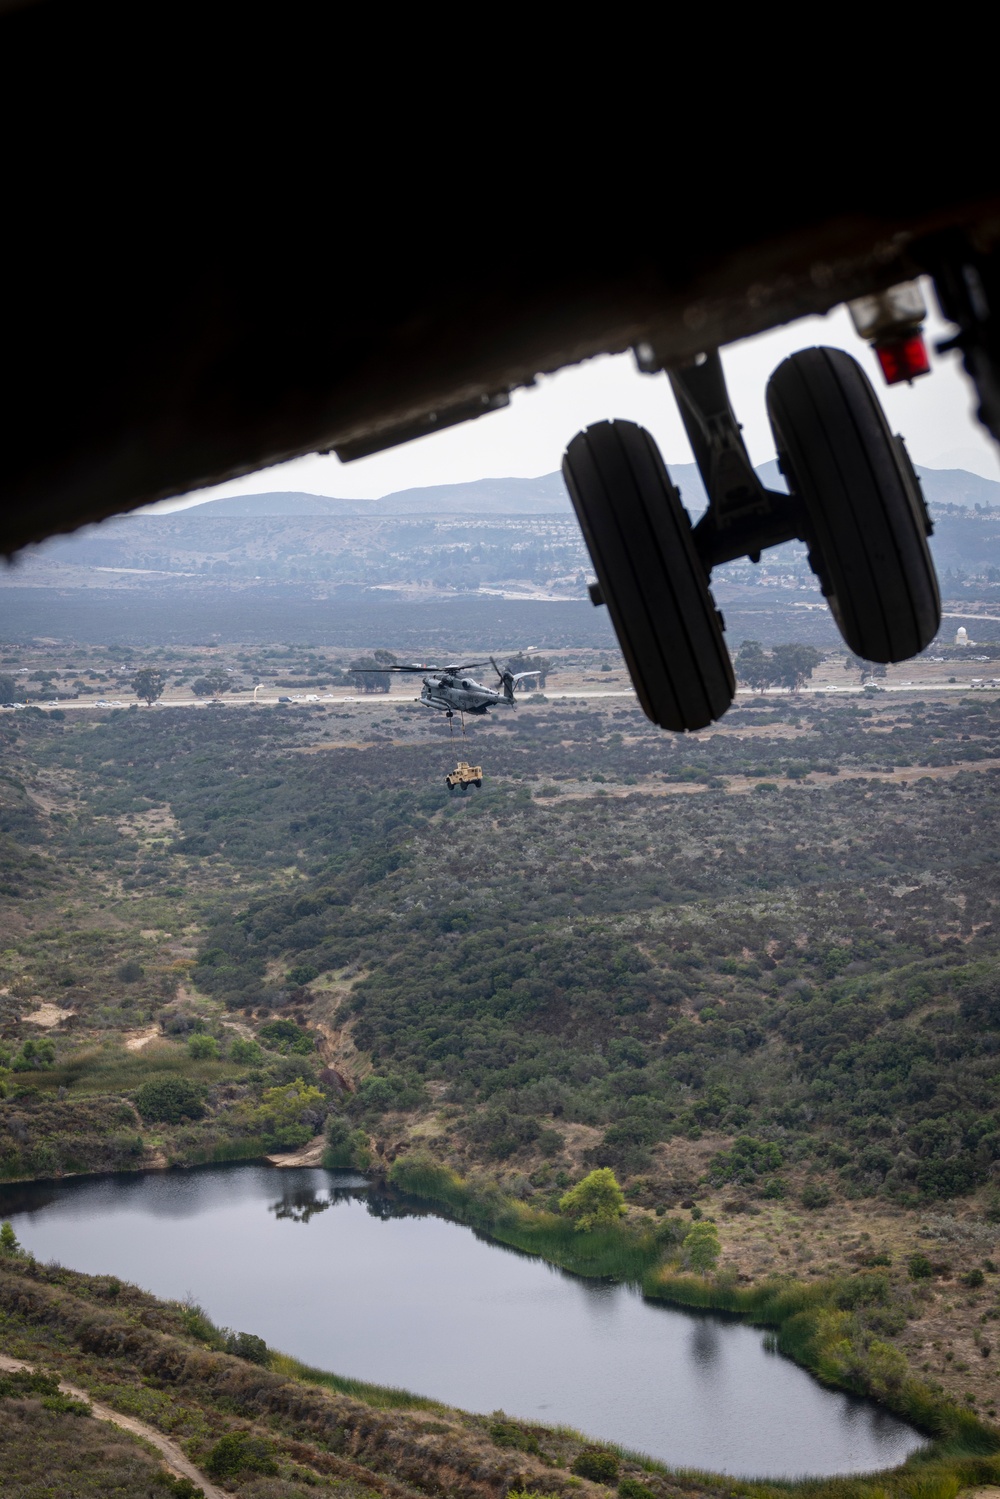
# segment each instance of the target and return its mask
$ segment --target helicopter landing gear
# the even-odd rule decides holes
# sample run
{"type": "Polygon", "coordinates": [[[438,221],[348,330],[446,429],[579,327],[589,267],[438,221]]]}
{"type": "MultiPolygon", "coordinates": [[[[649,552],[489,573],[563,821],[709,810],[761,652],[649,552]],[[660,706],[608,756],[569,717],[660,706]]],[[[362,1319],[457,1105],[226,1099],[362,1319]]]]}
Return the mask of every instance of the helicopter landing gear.
{"type": "MultiPolygon", "coordinates": [[[[778,368],[768,385],[768,412],[790,494],[767,490],[753,468],[729,400],[719,353],[715,351],[668,375],[709,499],[709,507],[693,529],[651,435],[629,421],[602,422],[577,435],[566,450],[562,470],[598,578],[590,598],[607,605],[641,705],[651,721],[671,730],[697,730],[722,716],[734,698],[735,682],[719,614],[709,589],[712,568],[745,555],[757,563],[762,550],[795,539],[808,542],[810,559],[846,643],[865,659],[887,662],[907,659],[928,645],[940,626],[940,600],[927,542],[930,527],[917,478],[901,440],[890,433],[875,393],[857,362],[840,350],[814,349],[795,354],[778,368]]],[[[648,374],[664,368],[651,345],[636,350],[639,367],[648,374]]]]}

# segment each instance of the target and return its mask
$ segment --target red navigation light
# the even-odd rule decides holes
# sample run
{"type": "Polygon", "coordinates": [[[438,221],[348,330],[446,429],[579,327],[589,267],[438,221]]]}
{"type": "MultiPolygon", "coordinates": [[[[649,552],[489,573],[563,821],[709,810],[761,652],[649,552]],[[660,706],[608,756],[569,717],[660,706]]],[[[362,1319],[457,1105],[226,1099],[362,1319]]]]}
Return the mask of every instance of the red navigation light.
{"type": "Polygon", "coordinates": [[[887,385],[911,381],[915,378],[930,372],[929,356],[923,335],[919,330],[900,337],[877,340],[873,346],[887,385]]]}

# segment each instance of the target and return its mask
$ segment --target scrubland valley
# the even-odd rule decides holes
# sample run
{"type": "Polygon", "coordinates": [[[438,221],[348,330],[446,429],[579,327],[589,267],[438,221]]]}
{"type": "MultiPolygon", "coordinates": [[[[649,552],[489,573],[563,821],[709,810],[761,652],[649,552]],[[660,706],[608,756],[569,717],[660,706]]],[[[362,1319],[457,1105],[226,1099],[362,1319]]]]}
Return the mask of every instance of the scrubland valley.
{"type": "MultiPolygon", "coordinates": [[[[517,1243],[594,1272],[631,1253],[648,1293],[786,1318],[822,1306],[825,1333],[781,1333],[808,1366],[933,1424],[931,1410],[995,1419],[1000,1332],[1000,695],[742,698],[719,728],[681,740],[658,733],[629,700],[534,701],[473,727],[464,743],[411,703],[18,713],[0,717],[2,910],[0,1172],[6,1181],[276,1155],[372,1170],[517,1243]],[[575,1233],[560,1204],[576,1182],[600,1167],[613,1170],[628,1204],[614,1244],[575,1233]],[[685,1276],[685,1243],[697,1222],[714,1224],[720,1249],[704,1278],[685,1276]],[[443,780],[458,754],[484,765],[483,790],[450,795],[443,780]]],[[[94,1298],[101,1288],[37,1269],[31,1295],[94,1298]]]]}

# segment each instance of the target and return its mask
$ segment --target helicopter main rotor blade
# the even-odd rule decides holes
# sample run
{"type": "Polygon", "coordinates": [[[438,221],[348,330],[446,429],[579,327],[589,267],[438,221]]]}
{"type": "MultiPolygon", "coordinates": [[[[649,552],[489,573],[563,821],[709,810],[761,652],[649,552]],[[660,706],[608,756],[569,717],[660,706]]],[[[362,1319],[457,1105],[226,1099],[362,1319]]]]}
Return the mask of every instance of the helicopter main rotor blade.
{"type": "Polygon", "coordinates": [[[417,673],[437,670],[441,668],[424,665],[396,665],[384,668],[368,667],[355,667],[355,674],[368,674],[417,673]]]}

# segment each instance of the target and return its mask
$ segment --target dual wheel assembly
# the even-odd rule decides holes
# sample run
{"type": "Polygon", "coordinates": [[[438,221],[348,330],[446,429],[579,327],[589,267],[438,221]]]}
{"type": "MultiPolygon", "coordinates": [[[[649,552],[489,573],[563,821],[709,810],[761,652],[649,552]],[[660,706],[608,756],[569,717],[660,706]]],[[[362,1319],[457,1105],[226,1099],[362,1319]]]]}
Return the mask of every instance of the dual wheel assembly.
{"type": "MultiPolygon", "coordinates": [[[[795,353],[777,368],[767,386],[767,409],[789,496],[758,494],[781,505],[789,527],[780,537],[763,525],[759,544],[741,512],[742,555],[758,556],[760,547],[796,536],[807,543],[810,561],[844,641],[859,657],[884,664],[908,659],[930,645],[940,625],[940,597],[927,539],[931,529],[917,479],[901,439],[893,435],[867,376],[855,360],[838,349],[814,348],[795,353]]],[[[629,421],[598,422],[575,437],[564,454],[563,473],[597,576],[594,600],[606,604],[641,704],[650,720],[673,731],[701,729],[721,716],[734,699],[735,681],[722,619],[710,592],[712,549],[704,537],[725,535],[729,496],[713,482],[713,465],[695,448],[710,497],[710,514],[694,529],[651,434],[629,421]]]]}

